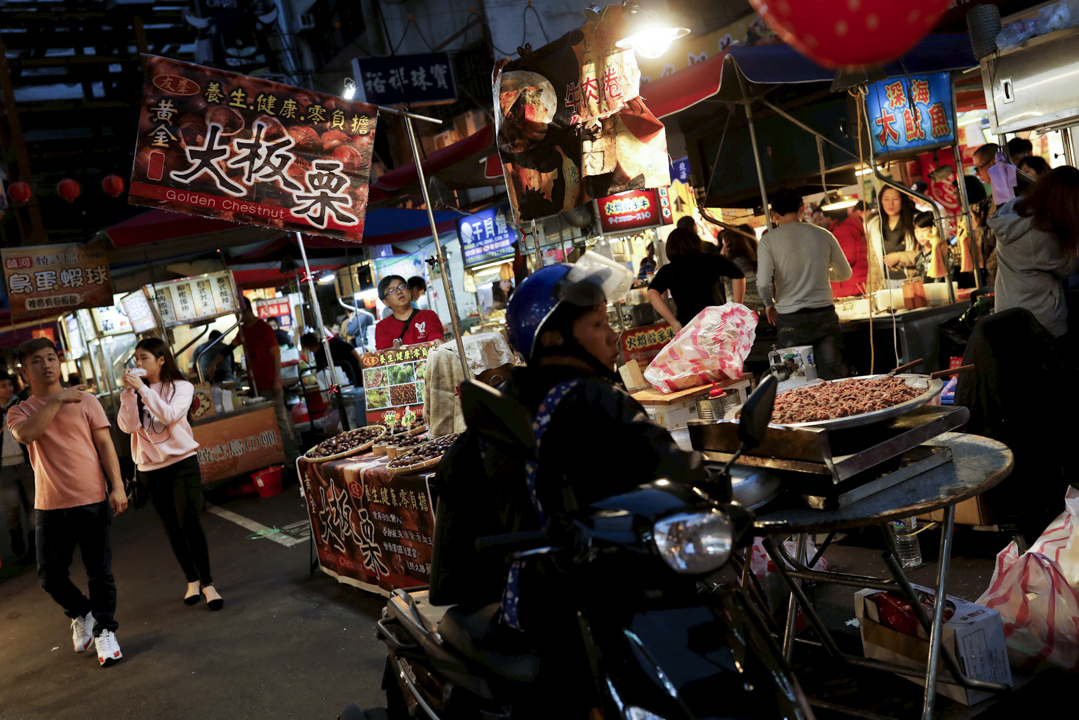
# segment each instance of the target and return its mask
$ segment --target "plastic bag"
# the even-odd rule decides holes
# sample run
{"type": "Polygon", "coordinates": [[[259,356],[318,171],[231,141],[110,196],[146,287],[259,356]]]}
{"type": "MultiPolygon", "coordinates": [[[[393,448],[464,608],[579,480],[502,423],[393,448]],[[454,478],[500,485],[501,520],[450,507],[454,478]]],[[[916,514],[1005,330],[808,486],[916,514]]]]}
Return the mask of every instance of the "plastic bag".
{"type": "Polygon", "coordinates": [[[717,381],[741,378],[744,361],[753,346],[758,315],[745,306],[737,303],[728,303],[722,306],[706,307],[675,336],[652,361],[644,373],[645,379],[662,392],[668,393],[717,381]]]}
{"type": "MultiPolygon", "coordinates": [[[[784,603],[789,596],[789,591],[764,548],[762,538],[758,537],[754,541],[751,553],[750,568],[760,583],[764,591],[769,611],[773,613],[784,603]]],[[[801,562],[805,563],[816,555],[817,549],[812,537],[807,537],[806,556],[801,562]]],[[[796,557],[797,546],[794,540],[788,540],[783,543],[785,548],[792,557],[796,557]]],[[[822,556],[816,563],[812,569],[826,572],[830,566],[822,556]]],[[[794,570],[789,562],[784,562],[788,570],[794,570]]]]}
{"type": "Polygon", "coordinates": [[[1079,490],[1070,487],[1065,497],[1066,510],[1046,530],[1026,553],[1020,555],[1015,541],[998,554],[990,586],[976,603],[999,611],[1003,622],[1010,662],[1016,666],[1032,670],[1043,663],[1071,669],[1079,666],[1079,539],[1079,490]]]}

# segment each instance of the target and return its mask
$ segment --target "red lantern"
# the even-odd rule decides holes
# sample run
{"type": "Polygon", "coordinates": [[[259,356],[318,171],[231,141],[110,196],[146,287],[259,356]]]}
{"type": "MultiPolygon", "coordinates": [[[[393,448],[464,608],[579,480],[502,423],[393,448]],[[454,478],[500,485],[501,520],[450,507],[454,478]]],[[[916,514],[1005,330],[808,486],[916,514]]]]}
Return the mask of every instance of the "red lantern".
{"type": "Polygon", "coordinates": [[[61,197],[70,203],[77,199],[81,191],[81,187],[78,182],[70,178],[66,178],[57,183],[57,192],[61,197]]]}
{"type": "Polygon", "coordinates": [[[32,188],[28,183],[19,181],[12,184],[9,189],[9,196],[15,204],[20,205],[28,203],[32,196],[32,188]]]}
{"type": "Polygon", "coordinates": [[[751,4],[783,41],[826,68],[855,67],[880,64],[898,57],[909,50],[932,29],[949,5],[949,0],[834,0],[826,3],[797,0],[750,0],[751,4]]]}
{"type": "Polygon", "coordinates": [[[105,193],[114,198],[118,198],[124,191],[124,181],[119,175],[111,174],[103,178],[101,185],[105,193]]]}

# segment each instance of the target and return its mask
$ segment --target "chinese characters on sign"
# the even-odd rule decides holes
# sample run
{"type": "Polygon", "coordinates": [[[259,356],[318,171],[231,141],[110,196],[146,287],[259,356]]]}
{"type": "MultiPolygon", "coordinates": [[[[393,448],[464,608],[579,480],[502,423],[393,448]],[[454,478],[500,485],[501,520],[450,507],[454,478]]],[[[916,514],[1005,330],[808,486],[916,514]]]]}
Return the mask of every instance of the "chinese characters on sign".
{"type": "Polygon", "coordinates": [[[189,278],[145,287],[147,294],[154,299],[163,323],[166,327],[209,319],[237,312],[236,297],[233,288],[231,272],[226,271],[197,278],[189,278]]]}
{"type": "Polygon", "coordinates": [[[91,309],[92,314],[99,336],[119,335],[132,332],[132,326],[126,314],[114,305],[91,309]]]}
{"type": "Polygon", "coordinates": [[[514,257],[513,243],[518,239],[517,229],[508,221],[509,211],[508,205],[489,209],[463,217],[456,222],[462,249],[463,263],[466,268],[481,264],[514,257]]]}
{"type": "MultiPolygon", "coordinates": [[[[131,203],[275,228],[310,232],[359,242],[362,238],[377,112],[375,107],[276,83],[147,55],[146,78],[130,195],[131,203]]],[[[199,297],[187,298],[197,315],[199,297]]],[[[174,299],[183,306],[183,297],[174,299]]]]}
{"type": "Polygon", "coordinates": [[[356,79],[358,99],[371,104],[390,106],[406,103],[412,106],[434,105],[452,102],[457,99],[456,85],[448,52],[388,57],[356,58],[352,60],[353,72],[356,79]]]}
{"type": "Polygon", "coordinates": [[[283,329],[292,328],[293,322],[289,300],[286,296],[280,298],[257,300],[255,304],[257,314],[260,319],[267,319],[274,318],[278,320],[279,326],[283,329]]]}
{"type": "Polygon", "coordinates": [[[141,290],[129,294],[122,299],[121,303],[134,332],[139,333],[148,331],[156,327],[156,322],[145,293],[141,290]]]}
{"type": "Polygon", "coordinates": [[[410,411],[418,417],[422,415],[428,351],[440,343],[432,342],[366,353],[361,356],[368,424],[396,424],[410,411]]]}
{"type": "Polygon", "coordinates": [[[656,357],[665,345],[674,338],[673,328],[663,323],[633,329],[622,334],[620,340],[623,358],[623,362],[637,360],[646,364],[656,357]]]}
{"type": "Polygon", "coordinates": [[[604,234],[639,230],[674,222],[667,187],[653,190],[634,190],[610,196],[597,200],[601,229],[604,234]]]}
{"type": "MultiPolygon", "coordinates": [[[[284,449],[273,405],[222,416],[213,415],[201,420],[197,419],[192,422],[193,437],[199,444],[198,456],[202,484],[215,482],[285,462],[284,449]]],[[[213,408],[212,399],[209,404],[213,408]]]]}
{"type": "Polygon", "coordinates": [[[90,250],[79,244],[67,244],[3,249],[1,254],[10,302],[12,320],[16,322],[50,317],[82,308],[91,308],[111,305],[113,301],[113,290],[107,257],[101,249],[90,250]]]}
{"type": "Polygon", "coordinates": [[[358,461],[354,458],[318,464],[301,459],[298,464],[321,569],[344,583],[386,593],[394,589],[428,584],[433,550],[433,507],[426,475],[390,475],[381,461],[358,461]]]}
{"type": "Polygon", "coordinates": [[[892,79],[874,83],[869,89],[867,101],[874,147],[878,154],[947,145],[954,142],[955,132],[950,81],[947,72],[931,75],[892,79]]]}

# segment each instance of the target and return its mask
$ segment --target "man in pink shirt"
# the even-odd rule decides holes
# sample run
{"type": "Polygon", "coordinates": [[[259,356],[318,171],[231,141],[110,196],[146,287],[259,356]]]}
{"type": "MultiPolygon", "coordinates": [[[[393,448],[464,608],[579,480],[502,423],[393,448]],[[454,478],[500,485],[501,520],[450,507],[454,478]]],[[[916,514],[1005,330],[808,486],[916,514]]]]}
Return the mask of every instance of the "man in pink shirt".
{"type": "Polygon", "coordinates": [[[60,362],[53,342],[41,337],[23,343],[17,351],[22,373],[32,390],[30,398],[8,410],[7,420],[14,439],[27,446],[35,473],[37,558],[39,583],[62,608],[71,621],[74,650],[82,653],[94,642],[101,666],[110,666],[122,657],[115,635],[116,586],[111,569],[110,527],[112,515],[122,513],[128,507],[118,460],[109,431],[110,424],[97,398],[78,387],[62,388],[60,362]],[[68,574],[75,546],[79,545],[89,582],[89,600],[71,580],[68,574]]]}

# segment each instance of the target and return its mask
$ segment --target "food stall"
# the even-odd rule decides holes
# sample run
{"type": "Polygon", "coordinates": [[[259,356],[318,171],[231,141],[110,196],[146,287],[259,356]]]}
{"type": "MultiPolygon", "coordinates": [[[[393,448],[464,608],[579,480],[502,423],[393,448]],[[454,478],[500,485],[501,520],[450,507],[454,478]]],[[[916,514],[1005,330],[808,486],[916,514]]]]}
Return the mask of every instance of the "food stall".
{"type": "MultiPolygon", "coordinates": [[[[201,382],[196,384],[191,423],[194,437],[200,446],[198,456],[204,485],[217,482],[285,462],[284,448],[273,403],[262,399],[241,397],[234,383],[216,384],[201,382]]],[[[197,360],[185,352],[201,342],[212,326],[219,326],[224,342],[228,331],[237,326],[242,308],[231,271],[224,271],[144,286],[142,293],[135,293],[124,300],[133,323],[146,328],[150,323],[165,333],[179,362],[182,358],[188,366],[197,360]]]]}

